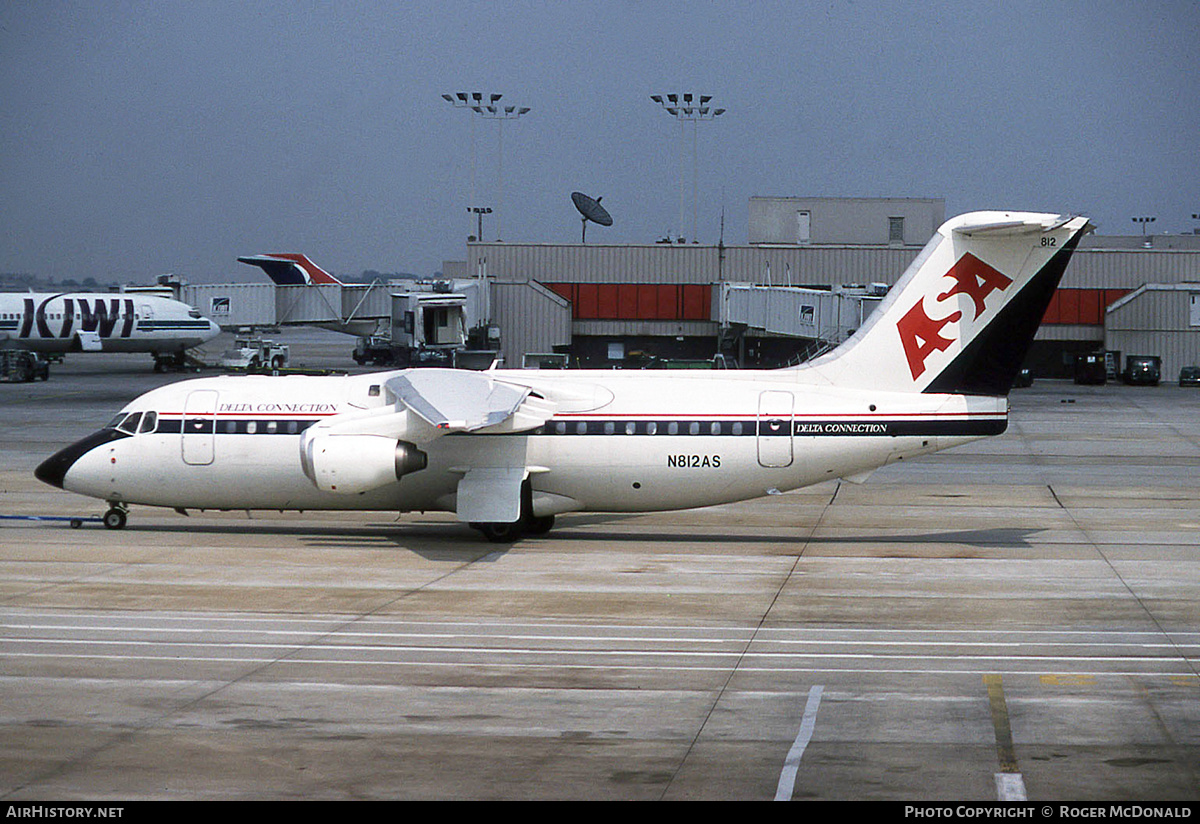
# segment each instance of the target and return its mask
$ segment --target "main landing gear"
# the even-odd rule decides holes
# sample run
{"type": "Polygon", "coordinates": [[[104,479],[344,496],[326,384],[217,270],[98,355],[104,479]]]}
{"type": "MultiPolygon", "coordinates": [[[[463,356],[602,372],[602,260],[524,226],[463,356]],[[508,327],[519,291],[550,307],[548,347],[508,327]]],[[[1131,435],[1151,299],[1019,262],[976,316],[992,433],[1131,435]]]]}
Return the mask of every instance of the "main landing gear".
{"type": "Polygon", "coordinates": [[[121,503],[112,503],[102,518],[104,526],[108,529],[122,529],[126,526],[128,510],[121,503]]]}
{"type": "Polygon", "coordinates": [[[513,543],[528,535],[539,536],[547,533],[554,527],[555,515],[535,516],[532,510],[532,491],[530,483],[527,479],[522,485],[521,496],[521,518],[513,523],[494,522],[478,523],[470,523],[471,527],[480,531],[486,540],[493,543],[513,543]]]}
{"type": "Polygon", "coordinates": [[[513,543],[526,536],[540,536],[549,532],[555,521],[555,516],[549,516],[524,518],[518,521],[510,523],[471,523],[471,527],[481,532],[485,539],[493,543],[513,543]]]}

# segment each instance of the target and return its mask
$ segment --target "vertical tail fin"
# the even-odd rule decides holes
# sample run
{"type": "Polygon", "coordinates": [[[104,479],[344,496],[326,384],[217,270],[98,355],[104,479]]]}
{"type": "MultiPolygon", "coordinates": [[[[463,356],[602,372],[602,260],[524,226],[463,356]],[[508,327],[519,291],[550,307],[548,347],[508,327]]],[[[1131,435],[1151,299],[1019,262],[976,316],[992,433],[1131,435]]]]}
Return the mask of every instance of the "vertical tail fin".
{"type": "Polygon", "coordinates": [[[341,284],[341,281],[318,266],[302,254],[290,253],[280,253],[238,257],[239,262],[260,267],[277,285],[318,285],[341,284]]]}
{"type": "Polygon", "coordinates": [[[1093,228],[1086,218],[1022,212],[975,212],[945,222],[859,331],[834,351],[796,369],[811,370],[813,376],[836,384],[899,391],[958,394],[1006,395],[1022,363],[1057,285],[1080,238],[1093,228]]]}

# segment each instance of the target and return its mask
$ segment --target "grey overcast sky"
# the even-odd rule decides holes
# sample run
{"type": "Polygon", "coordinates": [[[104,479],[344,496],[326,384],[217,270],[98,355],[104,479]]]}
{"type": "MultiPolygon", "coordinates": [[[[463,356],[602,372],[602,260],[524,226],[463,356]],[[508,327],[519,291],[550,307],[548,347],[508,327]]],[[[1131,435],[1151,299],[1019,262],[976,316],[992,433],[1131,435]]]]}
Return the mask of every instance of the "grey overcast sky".
{"type": "MultiPolygon", "coordinates": [[[[588,242],[651,242],[679,228],[681,153],[690,177],[692,145],[649,95],[668,91],[707,93],[728,112],[698,129],[698,240],[715,243],[724,210],[726,243],[746,244],[748,201],[751,196],[942,197],[949,215],[988,207],[1087,213],[1105,234],[1137,234],[1132,216],[1156,215],[1155,232],[1192,231],[1200,206],[1200,4],[1194,1],[901,2],[897,0],[626,2],[555,0],[340,2],[0,0],[0,271],[146,282],[167,271],[201,282],[260,279],[237,255],[303,251],[330,271],[354,275],[365,269],[432,275],[445,260],[464,260],[471,170],[471,118],[475,119],[477,203],[499,210],[484,220],[484,239],[575,243],[581,227],[568,195],[575,189],[600,197],[617,222],[612,228],[590,227],[588,242]],[[443,92],[503,93],[502,102],[531,107],[529,115],[503,125],[503,199],[499,188],[498,123],[449,106],[443,92]]],[[[684,233],[691,237],[690,179],[684,233]]]]}

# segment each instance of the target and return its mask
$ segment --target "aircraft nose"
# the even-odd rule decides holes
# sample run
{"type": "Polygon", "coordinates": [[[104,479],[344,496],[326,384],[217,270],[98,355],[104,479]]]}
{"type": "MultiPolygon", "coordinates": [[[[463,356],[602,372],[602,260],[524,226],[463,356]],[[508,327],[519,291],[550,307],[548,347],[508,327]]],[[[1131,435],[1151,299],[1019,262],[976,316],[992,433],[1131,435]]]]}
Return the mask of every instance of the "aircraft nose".
{"type": "Polygon", "coordinates": [[[104,429],[59,451],[42,462],[34,471],[35,477],[45,483],[63,489],[66,474],[79,458],[96,447],[129,436],[114,429],[104,429]]]}
{"type": "Polygon", "coordinates": [[[66,472],[78,457],[77,455],[71,455],[71,449],[67,448],[56,453],[41,463],[34,471],[35,477],[42,482],[62,489],[66,472]]]}

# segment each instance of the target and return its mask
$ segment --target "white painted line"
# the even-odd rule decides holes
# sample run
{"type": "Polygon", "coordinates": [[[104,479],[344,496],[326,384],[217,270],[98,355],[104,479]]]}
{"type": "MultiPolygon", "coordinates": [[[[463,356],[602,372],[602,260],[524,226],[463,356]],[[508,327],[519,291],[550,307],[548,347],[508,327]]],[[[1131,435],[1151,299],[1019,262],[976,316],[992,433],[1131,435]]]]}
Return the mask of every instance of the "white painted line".
{"type": "Polygon", "coordinates": [[[789,801],[792,796],[800,760],[811,738],[815,725],[816,715],[823,690],[823,685],[814,685],[810,689],[802,721],[796,738],[786,757],[780,776],[774,801],[789,801]]]}
{"type": "Polygon", "coordinates": [[[1004,802],[1027,801],[1026,791],[1022,775],[1018,773],[996,773],[995,778],[998,800],[1004,802]]]}

